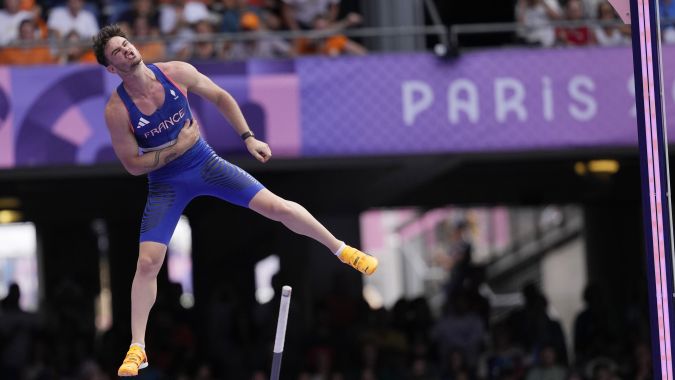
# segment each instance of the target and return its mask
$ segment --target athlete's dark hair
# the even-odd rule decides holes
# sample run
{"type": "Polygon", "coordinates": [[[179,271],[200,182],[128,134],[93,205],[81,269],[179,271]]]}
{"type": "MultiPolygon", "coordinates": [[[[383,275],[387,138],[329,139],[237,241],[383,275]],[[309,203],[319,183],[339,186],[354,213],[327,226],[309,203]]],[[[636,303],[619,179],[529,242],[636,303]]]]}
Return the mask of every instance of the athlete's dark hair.
{"type": "Polygon", "coordinates": [[[102,65],[107,67],[109,63],[108,62],[105,56],[105,48],[110,39],[116,36],[127,38],[126,34],[122,30],[116,23],[112,25],[108,25],[104,27],[92,38],[93,42],[93,49],[98,63],[102,65]]]}

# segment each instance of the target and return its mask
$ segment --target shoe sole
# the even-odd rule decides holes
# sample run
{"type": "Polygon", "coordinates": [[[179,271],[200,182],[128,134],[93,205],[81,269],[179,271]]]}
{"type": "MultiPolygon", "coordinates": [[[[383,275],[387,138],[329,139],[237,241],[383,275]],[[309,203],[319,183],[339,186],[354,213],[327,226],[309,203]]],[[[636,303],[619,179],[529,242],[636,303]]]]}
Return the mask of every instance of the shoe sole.
{"type": "MultiPolygon", "coordinates": [[[[118,377],[133,377],[138,376],[138,372],[135,374],[122,374],[118,372],[118,377]]],[[[148,362],[144,362],[143,364],[142,362],[138,369],[140,370],[148,367],[149,363],[148,362]]]]}

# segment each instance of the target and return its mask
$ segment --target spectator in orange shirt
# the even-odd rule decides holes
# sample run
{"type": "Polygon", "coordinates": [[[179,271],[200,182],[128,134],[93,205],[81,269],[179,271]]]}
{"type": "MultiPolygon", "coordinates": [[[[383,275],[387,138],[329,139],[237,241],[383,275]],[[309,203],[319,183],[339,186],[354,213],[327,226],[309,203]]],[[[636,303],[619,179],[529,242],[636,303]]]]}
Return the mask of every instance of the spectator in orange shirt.
{"type": "Polygon", "coordinates": [[[38,28],[34,20],[30,19],[25,19],[19,25],[18,39],[11,42],[18,42],[28,45],[23,46],[9,47],[0,49],[0,64],[13,65],[20,65],[43,64],[54,63],[55,59],[51,54],[48,46],[41,44],[45,41],[41,42],[37,35],[38,28]]]}
{"type": "Polygon", "coordinates": [[[66,34],[64,41],[65,45],[60,58],[60,63],[97,63],[95,56],[93,51],[82,37],[74,30],[66,34]]]}
{"type": "Polygon", "coordinates": [[[336,33],[324,38],[316,39],[301,38],[295,41],[296,51],[300,54],[320,54],[334,56],[346,54],[349,55],[363,55],[367,53],[367,48],[358,43],[337,32],[351,26],[356,25],[361,23],[361,15],[354,13],[350,13],[344,20],[331,24],[327,16],[318,16],[313,23],[314,30],[336,33]]]}
{"type": "Polygon", "coordinates": [[[226,52],[226,58],[234,60],[245,60],[253,57],[260,58],[279,58],[293,56],[292,46],[286,41],[267,32],[267,27],[254,12],[246,12],[241,15],[240,27],[243,32],[255,32],[257,38],[253,40],[239,41],[234,42],[226,52]]]}
{"type": "Polygon", "coordinates": [[[20,0],[20,9],[23,11],[28,11],[33,14],[33,18],[40,32],[39,34],[41,39],[46,39],[48,36],[48,30],[46,22],[42,17],[43,8],[41,4],[37,4],[34,0],[20,0]]]}

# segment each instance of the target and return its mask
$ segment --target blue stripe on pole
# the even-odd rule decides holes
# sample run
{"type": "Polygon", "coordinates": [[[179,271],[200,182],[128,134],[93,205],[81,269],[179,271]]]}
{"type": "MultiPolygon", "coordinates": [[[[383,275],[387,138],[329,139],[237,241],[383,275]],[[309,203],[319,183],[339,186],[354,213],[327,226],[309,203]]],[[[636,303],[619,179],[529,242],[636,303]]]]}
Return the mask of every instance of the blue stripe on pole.
{"type": "Polygon", "coordinates": [[[283,352],[279,352],[273,354],[272,370],[270,380],[278,380],[279,378],[283,352]]]}

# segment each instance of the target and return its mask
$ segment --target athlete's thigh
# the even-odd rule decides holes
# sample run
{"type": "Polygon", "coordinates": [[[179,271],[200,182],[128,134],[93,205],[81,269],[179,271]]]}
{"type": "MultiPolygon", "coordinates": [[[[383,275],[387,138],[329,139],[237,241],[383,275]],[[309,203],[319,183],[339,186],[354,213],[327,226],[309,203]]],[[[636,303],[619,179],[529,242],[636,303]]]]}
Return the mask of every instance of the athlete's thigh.
{"type": "Polygon", "coordinates": [[[169,242],[181,215],[185,207],[192,198],[192,195],[179,183],[169,180],[161,180],[159,181],[150,181],[148,188],[148,195],[142,219],[141,227],[140,242],[147,241],[161,243],[167,245],[169,242]]]}
{"type": "Polygon", "coordinates": [[[214,196],[234,204],[244,207],[248,207],[250,201],[264,186],[256,179],[244,170],[233,164],[214,154],[206,160],[201,167],[200,174],[201,179],[205,184],[206,194],[214,196]]]}

